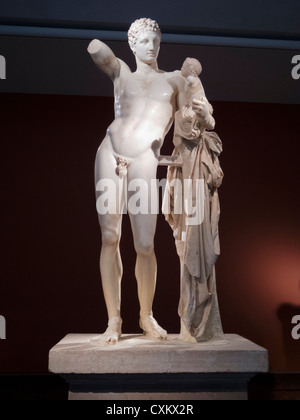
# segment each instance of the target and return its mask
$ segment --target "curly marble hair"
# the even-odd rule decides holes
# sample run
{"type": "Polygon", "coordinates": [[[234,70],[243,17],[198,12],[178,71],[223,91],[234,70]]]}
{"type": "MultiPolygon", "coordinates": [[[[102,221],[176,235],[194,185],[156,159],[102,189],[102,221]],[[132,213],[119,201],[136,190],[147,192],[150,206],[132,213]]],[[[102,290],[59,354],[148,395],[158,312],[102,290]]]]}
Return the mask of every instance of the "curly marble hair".
{"type": "Polygon", "coordinates": [[[133,51],[134,51],[138,36],[141,33],[147,31],[157,32],[161,38],[161,31],[157,22],[149,18],[143,18],[135,21],[131,26],[128,32],[128,39],[130,47],[133,51]]]}
{"type": "Polygon", "coordinates": [[[197,77],[201,74],[202,70],[202,66],[200,62],[197,59],[193,58],[187,58],[184,62],[182,67],[181,72],[184,78],[185,77],[192,76],[197,77]]]}

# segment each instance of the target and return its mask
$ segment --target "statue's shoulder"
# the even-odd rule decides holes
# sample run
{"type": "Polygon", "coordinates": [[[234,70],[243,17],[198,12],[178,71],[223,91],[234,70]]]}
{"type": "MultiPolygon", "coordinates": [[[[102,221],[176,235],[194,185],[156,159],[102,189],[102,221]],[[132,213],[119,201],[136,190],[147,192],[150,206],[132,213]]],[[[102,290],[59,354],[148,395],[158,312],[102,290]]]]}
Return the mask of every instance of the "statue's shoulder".
{"type": "Polygon", "coordinates": [[[174,71],[173,71],[169,73],[168,73],[170,78],[172,78],[175,83],[181,84],[183,83],[184,85],[184,77],[182,75],[180,70],[176,70],[174,71]]]}
{"type": "Polygon", "coordinates": [[[183,77],[180,71],[178,70],[171,72],[168,73],[169,77],[171,77],[174,81],[178,81],[178,82],[184,79],[183,78],[183,77]]]}
{"type": "Polygon", "coordinates": [[[181,71],[178,70],[168,73],[169,79],[172,83],[177,88],[178,92],[184,91],[185,80],[181,73],[181,71]]]}

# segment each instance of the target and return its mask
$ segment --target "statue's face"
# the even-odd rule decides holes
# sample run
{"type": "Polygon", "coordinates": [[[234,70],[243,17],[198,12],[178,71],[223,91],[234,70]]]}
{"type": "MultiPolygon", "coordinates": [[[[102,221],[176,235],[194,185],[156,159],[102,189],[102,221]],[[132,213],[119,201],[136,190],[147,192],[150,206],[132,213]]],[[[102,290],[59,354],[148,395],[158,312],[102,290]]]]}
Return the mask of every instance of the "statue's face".
{"type": "Polygon", "coordinates": [[[158,33],[151,31],[147,31],[141,33],[138,37],[136,43],[134,52],[138,59],[143,62],[147,64],[151,64],[155,63],[158,57],[159,52],[160,48],[160,36],[158,33]]]}

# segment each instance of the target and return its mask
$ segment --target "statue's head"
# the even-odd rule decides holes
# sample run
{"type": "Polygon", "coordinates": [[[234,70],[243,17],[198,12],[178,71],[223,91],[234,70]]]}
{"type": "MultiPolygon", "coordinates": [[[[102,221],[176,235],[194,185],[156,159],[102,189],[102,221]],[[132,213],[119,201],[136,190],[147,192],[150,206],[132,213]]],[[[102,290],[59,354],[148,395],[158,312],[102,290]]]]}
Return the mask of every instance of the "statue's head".
{"type": "Polygon", "coordinates": [[[130,47],[135,55],[142,61],[148,64],[156,61],[159,53],[160,48],[161,36],[161,32],[159,26],[156,21],[151,19],[143,18],[135,21],[131,26],[128,32],[128,39],[130,47]]]}

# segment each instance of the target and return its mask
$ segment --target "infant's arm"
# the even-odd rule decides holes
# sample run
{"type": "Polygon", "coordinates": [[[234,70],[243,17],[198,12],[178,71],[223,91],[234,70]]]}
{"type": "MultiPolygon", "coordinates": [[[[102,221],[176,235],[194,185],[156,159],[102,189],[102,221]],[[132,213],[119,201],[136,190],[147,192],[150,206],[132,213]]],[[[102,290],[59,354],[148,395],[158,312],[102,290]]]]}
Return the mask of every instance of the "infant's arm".
{"type": "Polygon", "coordinates": [[[88,51],[96,65],[113,80],[114,80],[118,77],[120,73],[121,65],[119,61],[116,57],[111,49],[104,43],[96,39],[89,44],[88,51]]]}

